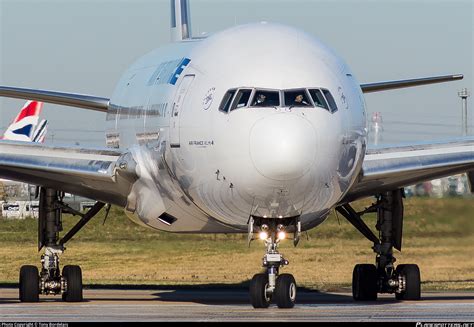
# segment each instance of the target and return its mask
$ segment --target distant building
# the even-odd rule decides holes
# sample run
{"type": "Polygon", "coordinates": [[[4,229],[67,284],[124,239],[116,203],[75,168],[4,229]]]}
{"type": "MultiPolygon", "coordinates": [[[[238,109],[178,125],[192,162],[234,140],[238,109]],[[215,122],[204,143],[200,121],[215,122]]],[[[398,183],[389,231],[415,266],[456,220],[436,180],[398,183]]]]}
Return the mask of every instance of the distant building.
{"type": "MultiPolygon", "coordinates": [[[[19,219],[23,219],[29,217],[38,218],[39,212],[39,202],[36,197],[36,186],[19,182],[6,180],[0,180],[0,218],[19,219]]],[[[79,211],[85,211],[94,205],[95,201],[86,198],[66,193],[65,192],[63,201],[72,208],[79,211]]]]}
{"type": "Polygon", "coordinates": [[[24,219],[30,217],[34,218],[38,218],[39,214],[39,201],[11,201],[9,202],[3,202],[1,205],[1,217],[9,219],[24,219]]]}
{"type": "Polygon", "coordinates": [[[416,196],[425,196],[441,198],[443,197],[458,196],[467,196],[472,195],[468,184],[468,180],[466,174],[459,174],[443,178],[430,181],[406,187],[405,190],[405,194],[407,197],[416,196]]]}

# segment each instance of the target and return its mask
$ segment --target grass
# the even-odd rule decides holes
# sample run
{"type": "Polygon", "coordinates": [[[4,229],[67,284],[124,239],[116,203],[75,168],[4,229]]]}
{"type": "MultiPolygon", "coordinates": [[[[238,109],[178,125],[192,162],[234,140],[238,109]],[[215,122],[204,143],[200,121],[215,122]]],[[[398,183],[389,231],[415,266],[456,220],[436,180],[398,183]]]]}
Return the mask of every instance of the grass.
{"type": "MultiPolygon", "coordinates": [[[[247,247],[246,235],[187,235],[158,232],[141,227],[128,220],[119,208],[113,208],[106,224],[102,226],[103,212],[96,217],[68,243],[67,249],[61,258],[61,264],[80,264],[83,269],[84,284],[149,284],[160,285],[239,284],[247,282],[257,272],[261,270],[261,259],[265,249],[259,240],[252,242],[251,247],[247,247]]],[[[424,290],[474,290],[474,199],[450,198],[446,199],[413,198],[406,200],[403,247],[401,253],[396,252],[397,263],[417,263],[421,270],[424,290]]],[[[292,241],[285,241],[279,249],[291,263],[282,271],[294,274],[299,285],[326,291],[349,288],[355,263],[373,263],[375,258],[371,248],[371,243],[364,238],[342,217],[331,215],[326,222],[306,234],[296,249],[292,245],[292,241]]],[[[36,221],[32,219],[20,220],[0,220],[0,283],[17,283],[19,268],[24,264],[39,263],[36,241],[36,221]]],[[[66,216],[63,223],[66,231],[77,221],[77,217],[66,216]]],[[[366,223],[375,227],[375,215],[367,215],[366,223]]],[[[354,204],[357,209],[369,204],[368,200],[354,204]]]]}

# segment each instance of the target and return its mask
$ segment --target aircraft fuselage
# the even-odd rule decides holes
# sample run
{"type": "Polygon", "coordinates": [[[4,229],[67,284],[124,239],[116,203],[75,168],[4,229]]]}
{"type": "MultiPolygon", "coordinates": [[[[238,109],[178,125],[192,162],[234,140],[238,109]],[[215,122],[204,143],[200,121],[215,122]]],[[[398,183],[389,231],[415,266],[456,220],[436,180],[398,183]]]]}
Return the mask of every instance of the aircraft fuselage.
{"type": "Polygon", "coordinates": [[[367,134],[364,101],[359,84],[345,63],[331,50],[314,37],[300,30],[282,25],[260,23],[234,27],[204,39],[174,43],[151,52],[134,63],[122,76],[110,101],[111,107],[107,116],[107,141],[109,146],[131,149],[135,160],[140,163],[139,179],[130,194],[126,211],[132,214],[133,219],[153,228],[170,231],[189,232],[245,232],[249,216],[279,219],[300,216],[303,230],[319,225],[352,185],[360,171],[365,152],[367,134]],[[308,106],[294,106],[287,101],[293,90],[304,92],[309,98],[313,89],[331,93],[337,109],[318,107],[315,100],[308,106]],[[251,103],[259,91],[275,96],[275,105],[262,107],[251,103]],[[224,111],[225,97],[230,94],[238,102],[237,95],[250,97],[245,105],[224,111]]]}

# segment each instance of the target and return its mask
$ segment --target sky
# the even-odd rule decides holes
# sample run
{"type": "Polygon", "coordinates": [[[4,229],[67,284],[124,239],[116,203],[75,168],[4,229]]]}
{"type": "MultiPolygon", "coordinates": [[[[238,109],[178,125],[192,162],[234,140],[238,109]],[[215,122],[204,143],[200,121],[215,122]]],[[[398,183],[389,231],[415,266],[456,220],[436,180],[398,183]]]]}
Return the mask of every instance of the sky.
{"type": "MultiPolygon", "coordinates": [[[[346,0],[342,1],[258,0],[191,0],[192,34],[212,33],[239,24],[262,21],[282,23],[300,28],[316,36],[335,50],[348,63],[360,83],[462,73],[465,77],[463,81],[365,95],[369,118],[373,112],[380,112],[383,118],[384,130],[380,142],[386,144],[417,142],[457,137],[461,136],[461,100],[456,94],[462,87],[474,92],[474,47],[473,32],[474,0],[424,0],[404,1],[346,0]]],[[[153,49],[169,42],[170,5],[168,0],[0,0],[0,85],[25,87],[87,94],[110,97],[120,76],[134,60],[153,49]]],[[[84,146],[104,146],[105,114],[73,108],[44,104],[43,115],[50,122],[47,142],[57,144],[80,144],[84,146]]],[[[0,128],[4,129],[13,119],[25,101],[0,98],[0,128]]],[[[471,96],[468,102],[470,135],[474,134],[474,103],[471,96]]]]}

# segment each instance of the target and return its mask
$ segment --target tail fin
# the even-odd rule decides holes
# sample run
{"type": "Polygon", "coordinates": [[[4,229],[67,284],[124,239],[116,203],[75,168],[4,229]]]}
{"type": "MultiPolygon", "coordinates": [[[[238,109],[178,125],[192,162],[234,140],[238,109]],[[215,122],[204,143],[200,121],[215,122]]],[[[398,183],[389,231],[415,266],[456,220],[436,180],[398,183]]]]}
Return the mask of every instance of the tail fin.
{"type": "Polygon", "coordinates": [[[45,138],[47,131],[47,125],[48,121],[46,120],[42,120],[38,125],[38,126],[35,131],[32,140],[32,142],[39,143],[44,143],[45,138]]]}
{"type": "MultiPolygon", "coordinates": [[[[7,129],[4,134],[2,139],[8,140],[21,141],[32,142],[36,135],[37,135],[36,130],[37,132],[36,126],[38,125],[39,117],[43,104],[42,102],[34,101],[27,101],[18,114],[12,123],[7,129]]],[[[46,128],[45,123],[42,129],[46,128]]],[[[42,136],[43,140],[44,140],[44,135],[42,136]]]]}
{"type": "Polygon", "coordinates": [[[190,11],[189,0],[170,0],[171,4],[171,41],[176,42],[192,38],[191,23],[190,11]]]}

